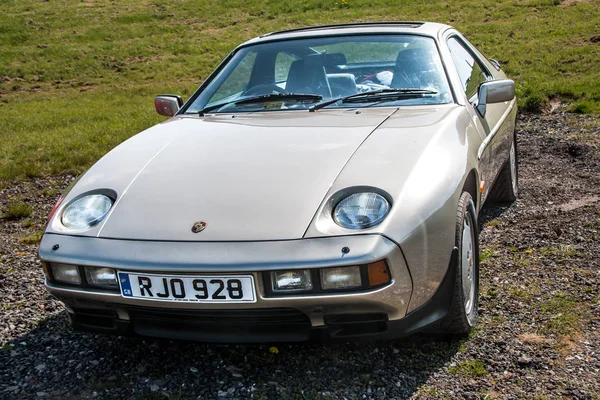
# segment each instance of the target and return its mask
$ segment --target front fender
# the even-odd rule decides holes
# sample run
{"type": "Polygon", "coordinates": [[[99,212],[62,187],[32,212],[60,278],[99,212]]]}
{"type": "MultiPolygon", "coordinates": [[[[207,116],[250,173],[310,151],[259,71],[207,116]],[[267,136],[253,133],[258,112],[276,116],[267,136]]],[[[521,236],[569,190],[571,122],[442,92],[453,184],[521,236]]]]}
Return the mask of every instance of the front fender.
{"type": "Polygon", "coordinates": [[[338,192],[354,186],[375,187],[390,195],[393,204],[387,219],[378,226],[366,230],[352,231],[337,226],[326,213],[332,209],[322,205],[304,237],[311,237],[376,232],[384,235],[397,243],[401,247],[413,281],[414,290],[408,312],[417,308],[431,298],[444,278],[455,243],[455,229],[457,205],[468,175],[474,169],[478,175],[477,151],[481,142],[481,136],[476,130],[468,112],[461,106],[452,105],[436,109],[400,109],[374,132],[361,146],[337,178],[325,199],[324,204],[338,192]]]}

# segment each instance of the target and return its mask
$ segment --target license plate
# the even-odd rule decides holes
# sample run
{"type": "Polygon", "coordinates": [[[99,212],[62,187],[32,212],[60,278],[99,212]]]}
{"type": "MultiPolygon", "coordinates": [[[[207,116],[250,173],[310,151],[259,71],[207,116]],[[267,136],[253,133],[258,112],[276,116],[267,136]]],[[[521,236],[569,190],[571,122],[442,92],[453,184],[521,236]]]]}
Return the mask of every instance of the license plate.
{"type": "Polygon", "coordinates": [[[118,272],[122,297],[159,301],[187,302],[198,303],[251,303],[256,302],[253,275],[227,276],[198,276],[145,274],[118,272]]]}

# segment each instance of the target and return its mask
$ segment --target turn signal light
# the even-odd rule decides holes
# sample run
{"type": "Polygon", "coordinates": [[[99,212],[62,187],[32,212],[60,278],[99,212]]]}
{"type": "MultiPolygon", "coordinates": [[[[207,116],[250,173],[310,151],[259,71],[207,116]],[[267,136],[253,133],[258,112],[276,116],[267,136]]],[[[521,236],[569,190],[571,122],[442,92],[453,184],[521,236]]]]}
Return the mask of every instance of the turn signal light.
{"type": "Polygon", "coordinates": [[[386,262],[382,260],[368,265],[368,269],[369,285],[370,287],[382,285],[390,282],[391,278],[386,262]]]}

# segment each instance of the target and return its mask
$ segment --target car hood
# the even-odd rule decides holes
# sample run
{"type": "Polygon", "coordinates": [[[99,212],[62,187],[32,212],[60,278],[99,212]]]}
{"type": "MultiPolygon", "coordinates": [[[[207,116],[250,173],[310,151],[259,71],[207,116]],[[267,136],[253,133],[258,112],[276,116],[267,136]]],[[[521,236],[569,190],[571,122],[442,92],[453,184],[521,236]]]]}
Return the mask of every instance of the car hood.
{"type": "Polygon", "coordinates": [[[454,214],[457,200],[448,202],[456,193],[468,171],[478,163],[475,159],[481,138],[477,135],[467,135],[472,118],[463,106],[448,105],[401,107],[376,130],[360,147],[348,162],[331,187],[304,237],[337,236],[358,233],[382,233],[399,243],[440,208],[450,204],[454,214]],[[377,191],[387,193],[393,204],[387,217],[380,225],[360,231],[352,231],[341,227],[332,220],[332,210],[335,205],[331,200],[357,186],[376,188],[377,191]]]}
{"type": "MultiPolygon", "coordinates": [[[[302,238],[320,204],[340,172],[355,152],[372,132],[396,110],[388,108],[372,108],[358,113],[352,110],[325,110],[315,113],[281,112],[175,118],[151,128],[123,143],[105,156],[85,174],[70,192],[63,206],[76,196],[91,190],[110,189],[117,193],[117,199],[107,218],[97,226],[80,234],[108,238],[151,240],[206,241],[284,240],[302,238]],[[193,225],[200,220],[206,223],[205,229],[197,233],[192,232],[193,225]]],[[[55,220],[51,228],[67,233],[55,220]]]]}

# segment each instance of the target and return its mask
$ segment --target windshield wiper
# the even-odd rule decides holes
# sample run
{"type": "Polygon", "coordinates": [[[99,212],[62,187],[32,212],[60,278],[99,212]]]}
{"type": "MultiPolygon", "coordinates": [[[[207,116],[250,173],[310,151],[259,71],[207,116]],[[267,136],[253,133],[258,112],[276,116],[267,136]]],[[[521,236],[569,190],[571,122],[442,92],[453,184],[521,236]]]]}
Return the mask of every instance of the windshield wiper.
{"type": "Polygon", "coordinates": [[[238,105],[243,104],[261,103],[273,100],[292,100],[316,102],[322,99],[323,97],[319,95],[311,94],[289,93],[272,93],[274,94],[269,94],[250,97],[209,106],[199,111],[200,116],[223,107],[230,104],[238,105]]]}
{"type": "Polygon", "coordinates": [[[235,105],[242,104],[246,104],[266,102],[266,101],[275,100],[302,100],[312,101],[313,102],[321,100],[323,97],[319,95],[311,94],[289,93],[275,93],[273,94],[261,95],[247,98],[239,100],[234,102],[235,105]]]}
{"type": "Polygon", "coordinates": [[[310,113],[340,101],[349,103],[356,102],[392,101],[401,98],[420,97],[426,95],[434,95],[439,92],[425,89],[402,89],[387,88],[383,89],[360,93],[333,99],[317,104],[309,108],[310,113]]]}
{"type": "Polygon", "coordinates": [[[204,108],[198,112],[200,117],[204,116],[205,114],[218,109],[232,103],[231,101],[227,102],[221,103],[215,105],[209,106],[208,106],[204,108]]]}

